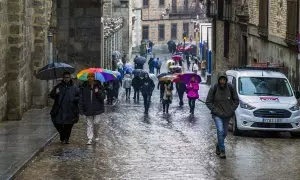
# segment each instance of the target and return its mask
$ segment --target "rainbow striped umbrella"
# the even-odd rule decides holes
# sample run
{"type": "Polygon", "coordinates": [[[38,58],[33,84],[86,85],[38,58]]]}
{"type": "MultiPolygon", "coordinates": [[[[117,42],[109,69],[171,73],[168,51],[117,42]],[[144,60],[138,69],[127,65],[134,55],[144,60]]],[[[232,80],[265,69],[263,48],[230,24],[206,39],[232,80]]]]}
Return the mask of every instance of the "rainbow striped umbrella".
{"type": "Polygon", "coordinates": [[[111,80],[113,80],[117,78],[113,71],[101,68],[88,68],[90,69],[85,69],[81,71],[77,74],[77,79],[85,81],[89,80],[88,79],[88,74],[93,73],[94,73],[95,77],[95,80],[98,80],[102,82],[107,82],[111,80]]]}

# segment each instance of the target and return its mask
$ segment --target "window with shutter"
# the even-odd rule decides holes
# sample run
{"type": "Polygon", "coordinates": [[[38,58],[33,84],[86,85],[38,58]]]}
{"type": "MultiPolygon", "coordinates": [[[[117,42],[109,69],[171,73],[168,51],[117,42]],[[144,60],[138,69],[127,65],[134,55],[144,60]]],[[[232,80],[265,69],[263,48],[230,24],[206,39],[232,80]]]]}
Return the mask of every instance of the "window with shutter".
{"type": "Polygon", "coordinates": [[[231,9],[232,3],[231,5],[231,0],[225,0],[224,8],[224,12],[223,10],[224,14],[223,19],[226,20],[230,20],[231,18],[231,9]]]}
{"type": "Polygon", "coordinates": [[[165,0],[159,0],[159,6],[165,6],[165,0]]]}
{"type": "Polygon", "coordinates": [[[171,24],[171,39],[176,40],[177,38],[177,24],[171,24]]]}
{"type": "Polygon", "coordinates": [[[268,18],[269,0],[260,0],[259,3],[259,24],[258,31],[260,35],[260,36],[265,37],[269,36],[268,35],[268,18]]]}
{"type": "Polygon", "coordinates": [[[160,40],[158,41],[164,41],[165,37],[165,25],[163,24],[159,24],[158,27],[159,35],[158,39],[160,40]]]}
{"type": "Polygon", "coordinates": [[[297,45],[297,33],[298,21],[297,0],[287,0],[287,27],[286,38],[286,42],[291,45],[297,45]]]}
{"type": "Polygon", "coordinates": [[[218,0],[218,8],[217,13],[218,11],[218,17],[219,19],[223,19],[223,17],[224,13],[223,15],[224,9],[224,0],[218,0]]]}
{"type": "Polygon", "coordinates": [[[143,0],[143,7],[148,7],[149,5],[149,0],[143,0]]]}
{"type": "Polygon", "coordinates": [[[149,26],[148,25],[144,25],[142,28],[142,38],[143,40],[148,39],[149,39],[149,26]]]}
{"type": "Polygon", "coordinates": [[[183,23],[183,32],[187,34],[188,36],[189,34],[189,23],[183,23]]]}

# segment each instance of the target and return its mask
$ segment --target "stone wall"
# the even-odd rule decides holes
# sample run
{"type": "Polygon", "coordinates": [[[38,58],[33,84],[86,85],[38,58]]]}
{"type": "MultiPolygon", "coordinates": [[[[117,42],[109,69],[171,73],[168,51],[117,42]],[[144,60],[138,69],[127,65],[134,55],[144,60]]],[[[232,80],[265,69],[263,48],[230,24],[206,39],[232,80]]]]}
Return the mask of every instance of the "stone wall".
{"type": "Polygon", "coordinates": [[[1,26],[0,30],[1,36],[0,40],[1,42],[0,52],[1,50],[0,61],[1,64],[0,69],[0,99],[1,103],[0,108],[0,121],[8,119],[9,120],[20,120],[24,112],[28,109],[35,106],[35,104],[46,105],[47,91],[45,82],[39,81],[34,78],[34,70],[36,70],[45,64],[45,58],[47,54],[46,48],[47,38],[47,34],[51,12],[52,2],[45,0],[18,0],[10,1],[4,0],[0,2],[0,7],[1,26]]]}
{"type": "Polygon", "coordinates": [[[57,41],[58,57],[59,61],[67,63],[73,65],[76,69],[78,73],[82,68],[91,67],[100,67],[100,53],[101,49],[100,42],[101,36],[100,32],[101,14],[100,16],[101,8],[101,3],[91,0],[87,0],[83,1],[79,0],[58,0],[57,14],[58,28],[57,41]]]}
{"type": "Polygon", "coordinates": [[[8,47],[8,43],[7,39],[9,31],[8,24],[8,19],[9,17],[7,11],[7,0],[2,0],[4,1],[0,1],[0,14],[1,20],[0,35],[1,33],[0,40],[0,45],[1,43],[0,50],[0,99],[0,121],[4,119],[6,119],[7,113],[7,95],[8,97],[7,90],[7,75],[6,70],[7,68],[6,63],[7,65],[7,61],[8,51],[7,53],[8,47]]]}

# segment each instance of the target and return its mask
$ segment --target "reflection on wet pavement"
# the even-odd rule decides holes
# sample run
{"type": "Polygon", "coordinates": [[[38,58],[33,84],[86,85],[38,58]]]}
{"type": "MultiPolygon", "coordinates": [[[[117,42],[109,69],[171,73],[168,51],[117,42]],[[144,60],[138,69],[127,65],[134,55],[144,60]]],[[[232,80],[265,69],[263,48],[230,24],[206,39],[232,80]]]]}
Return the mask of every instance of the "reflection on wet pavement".
{"type": "MultiPolygon", "coordinates": [[[[300,179],[300,156],[298,152],[300,140],[291,138],[288,133],[266,133],[250,132],[241,137],[235,137],[230,133],[226,141],[227,160],[221,160],[215,154],[215,127],[208,110],[202,102],[197,101],[195,116],[190,116],[187,100],[183,108],[179,108],[178,97],[174,94],[174,100],[170,107],[170,115],[162,114],[162,107],[159,102],[159,93],[156,89],[153,96],[149,115],[144,115],[143,102],[137,104],[132,101],[125,101],[124,94],[121,94],[121,102],[114,107],[108,107],[99,125],[98,141],[91,146],[86,146],[86,126],[83,118],[74,128],[69,145],[60,144],[58,137],[46,150],[16,179],[119,179],[203,179],[296,179],[300,179]]],[[[209,89],[206,85],[201,85],[200,90],[203,98],[209,89]]]]}

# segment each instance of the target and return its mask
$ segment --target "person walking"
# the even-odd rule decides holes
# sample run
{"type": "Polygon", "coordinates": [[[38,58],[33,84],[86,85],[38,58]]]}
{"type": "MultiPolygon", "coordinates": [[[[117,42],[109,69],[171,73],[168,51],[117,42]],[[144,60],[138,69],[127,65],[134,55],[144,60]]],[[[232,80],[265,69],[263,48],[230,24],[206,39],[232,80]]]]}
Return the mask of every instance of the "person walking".
{"type": "Polygon", "coordinates": [[[131,89],[132,84],[132,80],[129,74],[126,74],[124,79],[123,86],[124,90],[125,88],[126,94],[126,100],[129,100],[130,99],[131,89]]]}
{"type": "Polygon", "coordinates": [[[148,73],[147,72],[144,76],[143,80],[142,81],[140,90],[141,90],[144,102],[145,112],[143,113],[148,114],[148,112],[150,105],[150,101],[151,95],[155,87],[155,85],[152,79],[150,78],[148,73]]]}
{"type": "Polygon", "coordinates": [[[198,70],[198,66],[197,62],[194,62],[192,66],[192,72],[196,73],[197,75],[198,70]]]}
{"type": "Polygon", "coordinates": [[[157,57],[156,63],[157,75],[160,74],[160,70],[162,65],[162,61],[157,57]]]}
{"type": "Polygon", "coordinates": [[[186,86],[184,83],[178,82],[180,83],[176,83],[176,88],[179,98],[179,106],[182,107],[184,105],[183,98],[185,92],[187,91],[186,86]]]}
{"type": "Polygon", "coordinates": [[[191,81],[187,84],[186,89],[187,87],[187,96],[189,104],[190,109],[190,113],[193,115],[194,115],[195,103],[196,99],[200,98],[199,97],[199,92],[198,94],[199,86],[199,85],[197,81],[196,80],[195,76],[194,75],[191,79],[191,81]]]}
{"type": "Polygon", "coordinates": [[[163,97],[165,89],[165,81],[159,81],[157,85],[157,89],[160,90],[160,102],[163,102],[163,97]]]}
{"type": "Polygon", "coordinates": [[[190,57],[189,52],[187,52],[186,57],[187,66],[187,70],[191,69],[190,68],[190,57]]]}
{"type": "MultiPolygon", "coordinates": [[[[91,145],[93,142],[94,136],[95,124],[99,123],[99,122],[101,118],[100,114],[104,113],[104,107],[105,91],[103,87],[100,82],[95,80],[95,76],[94,73],[90,73],[89,75],[88,73],[88,82],[83,83],[83,84],[80,89],[80,97],[79,106],[80,114],[86,116],[87,128],[87,134],[88,140],[87,145],[91,145]]],[[[96,132],[98,132],[98,129],[96,129],[96,132]]]]}
{"type": "Polygon", "coordinates": [[[106,92],[107,100],[107,105],[111,105],[113,104],[114,94],[115,96],[114,84],[113,80],[111,80],[106,83],[105,84],[105,89],[107,93],[106,92]]]}
{"type": "Polygon", "coordinates": [[[117,78],[118,79],[114,79],[113,82],[113,98],[114,102],[117,102],[118,100],[119,92],[120,86],[121,88],[122,81],[121,80],[117,78]]]}
{"type": "Polygon", "coordinates": [[[221,156],[219,157],[225,160],[226,156],[225,149],[225,144],[224,142],[228,132],[228,127],[230,118],[234,116],[235,111],[239,104],[239,100],[238,95],[235,89],[231,85],[227,83],[227,78],[226,73],[222,72],[221,71],[218,75],[218,83],[213,86],[209,91],[207,96],[206,103],[207,107],[211,110],[212,117],[214,120],[216,125],[217,131],[217,136],[218,142],[216,145],[216,154],[221,156]]]}
{"type": "Polygon", "coordinates": [[[73,82],[71,78],[71,74],[69,72],[65,72],[63,75],[63,81],[54,87],[49,94],[50,98],[54,99],[54,103],[50,112],[51,117],[52,121],[60,136],[60,140],[62,143],[69,144],[69,140],[71,133],[73,125],[78,122],[79,116],[78,101],[79,103],[79,89],[73,82]]]}
{"type": "Polygon", "coordinates": [[[154,57],[151,57],[149,60],[148,64],[149,68],[149,73],[154,74],[154,68],[155,64],[154,57]]]}
{"type": "Polygon", "coordinates": [[[134,101],[140,102],[139,101],[139,96],[140,98],[139,92],[140,94],[140,89],[142,82],[141,78],[138,76],[134,76],[134,78],[132,80],[132,86],[134,90],[134,99],[133,97],[134,101]]]}
{"type": "Polygon", "coordinates": [[[169,106],[172,102],[172,100],[173,94],[172,96],[173,85],[171,81],[167,81],[164,85],[163,89],[164,87],[163,102],[163,112],[164,114],[166,112],[168,115],[169,111],[169,106]]]}

